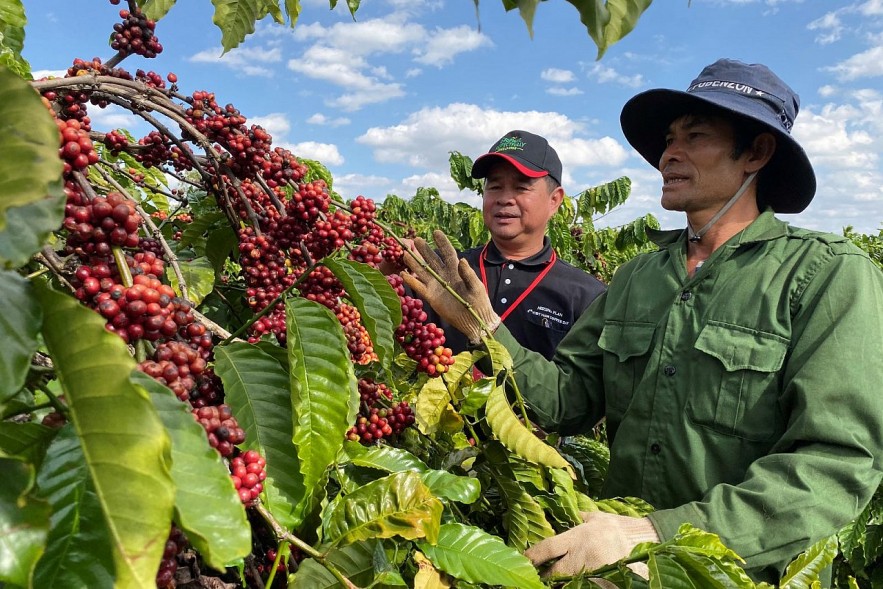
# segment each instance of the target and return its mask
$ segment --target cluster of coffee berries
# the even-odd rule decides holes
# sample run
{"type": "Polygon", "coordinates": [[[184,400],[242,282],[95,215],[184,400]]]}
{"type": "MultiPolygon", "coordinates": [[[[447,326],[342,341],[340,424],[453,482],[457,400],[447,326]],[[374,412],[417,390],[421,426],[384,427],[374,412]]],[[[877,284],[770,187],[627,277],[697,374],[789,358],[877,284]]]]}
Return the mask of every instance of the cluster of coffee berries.
{"type": "Polygon", "coordinates": [[[160,566],[156,576],[156,585],[158,589],[173,589],[175,586],[175,573],[177,570],[177,555],[187,546],[187,539],[182,530],[172,524],[169,536],[165,544],[160,566]]]}
{"type": "Polygon", "coordinates": [[[70,119],[66,120],[56,119],[56,123],[59,130],[60,138],[59,156],[64,164],[64,173],[68,174],[72,171],[81,171],[98,161],[99,157],[89,136],[88,130],[84,129],[80,121],[76,119],[70,119]]]}
{"type": "Polygon", "coordinates": [[[230,408],[225,403],[218,406],[205,406],[193,410],[193,414],[197,421],[206,431],[210,446],[214,448],[223,456],[230,456],[235,450],[234,446],[242,443],[245,439],[245,433],[239,425],[230,408]]]}
{"type": "Polygon", "coordinates": [[[233,483],[243,504],[249,505],[255,501],[263,490],[263,482],[266,478],[266,461],[257,451],[249,450],[243,454],[232,459],[229,464],[233,483]]]}
{"type": "Polygon", "coordinates": [[[446,340],[444,331],[434,323],[426,323],[428,317],[423,308],[423,301],[405,294],[404,284],[400,276],[396,274],[387,275],[387,280],[399,296],[403,318],[401,323],[395,332],[395,336],[402,346],[408,356],[417,362],[417,369],[432,376],[444,374],[454,362],[452,350],[444,346],[446,340]]]}
{"type": "Polygon", "coordinates": [[[155,27],[155,22],[145,17],[140,9],[136,7],[133,11],[123,9],[118,13],[123,22],[115,24],[113,37],[111,43],[111,48],[124,55],[136,54],[148,58],[153,58],[164,50],[154,33],[155,27]]]}
{"type": "Polygon", "coordinates": [[[358,441],[366,445],[397,434],[414,423],[415,417],[411,408],[407,402],[403,401],[394,403],[388,408],[371,407],[366,413],[358,413],[356,420],[356,424],[347,431],[346,438],[351,441],[358,441]]]}

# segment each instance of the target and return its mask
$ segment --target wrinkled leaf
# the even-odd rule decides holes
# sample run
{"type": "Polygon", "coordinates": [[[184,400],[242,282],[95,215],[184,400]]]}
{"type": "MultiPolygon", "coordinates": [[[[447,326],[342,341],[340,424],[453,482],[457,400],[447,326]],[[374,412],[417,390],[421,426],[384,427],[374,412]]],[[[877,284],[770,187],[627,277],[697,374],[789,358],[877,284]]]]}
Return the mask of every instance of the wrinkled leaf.
{"type": "Polygon", "coordinates": [[[262,498],[267,508],[281,524],[290,529],[297,527],[302,521],[295,508],[304,498],[304,487],[296,450],[291,440],[292,425],[289,377],[277,360],[264,352],[257,345],[235,342],[228,345],[214,347],[216,361],[215,370],[224,385],[226,403],[230,406],[240,426],[247,433],[243,448],[257,450],[266,460],[266,477],[262,498]]]}
{"type": "Polygon", "coordinates": [[[171,473],[176,489],[175,503],[176,521],[196,549],[211,567],[217,570],[224,570],[225,566],[251,553],[251,532],[242,503],[233,485],[230,473],[218,452],[209,445],[204,428],[193,419],[189,405],[181,401],[166,387],[141,372],[132,374],[133,381],[148,391],[159,415],[171,437],[172,445],[172,466],[171,473]]]}
{"type": "Polygon", "coordinates": [[[34,422],[18,423],[3,420],[0,424],[0,455],[22,458],[27,462],[39,468],[45,453],[57,432],[53,429],[34,422]]]}
{"type": "Polygon", "coordinates": [[[443,411],[451,403],[451,395],[441,378],[429,378],[419,391],[415,405],[415,420],[418,428],[423,434],[430,435],[438,429],[443,411]]]}
{"type": "Polygon", "coordinates": [[[423,482],[419,473],[408,471],[394,474],[367,484],[348,495],[340,495],[333,500],[323,515],[324,540],[333,545],[345,544],[373,538],[387,538],[398,536],[407,539],[426,538],[433,543],[437,538],[443,505],[430,491],[423,482]]]}
{"type": "Polygon", "coordinates": [[[21,55],[24,44],[25,28],[27,21],[23,5],[21,0],[6,0],[0,7],[0,65],[5,66],[17,75],[25,79],[31,79],[30,63],[21,55]]]}
{"type": "Polygon", "coordinates": [[[327,308],[320,304],[303,298],[293,298],[286,301],[287,342],[290,367],[291,406],[293,425],[293,442],[296,448],[306,494],[300,507],[305,515],[313,509],[313,496],[324,487],[328,466],[333,463],[343,445],[346,433],[355,420],[359,402],[357,382],[339,321],[327,308]]]}
{"type": "MultiPolygon", "coordinates": [[[[178,260],[182,276],[187,288],[187,298],[195,305],[199,305],[203,300],[214,288],[215,273],[211,262],[205,257],[198,257],[192,260],[178,260]]],[[[170,265],[166,270],[167,277],[172,287],[178,295],[183,296],[177,276],[170,265]]]]}
{"type": "Polygon", "coordinates": [[[473,416],[477,415],[480,410],[484,408],[491,393],[495,387],[495,379],[491,378],[481,378],[465,390],[465,398],[462,402],[459,409],[461,414],[473,416]]]}
{"type": "Polygon", "coordinates": [[[29,281],[15,273],[0,271],[0,298],[4,305],[4,312],[0,314],[0,403],[9,400],[23,387],[30,367],[30,361],[38,345],[38,336],[42,321],[42,311],[38,302],[34,299],[32,286],[29,281]]]}
{"type": "Polygon", "coordinates": [[[121,338],[105,330],[103,318],[71,297],[40,286],[35,289],[44,312],[43,335],[56,367],[73,423],[79,436],[86,462],[113,539],[117,582],[121,585],[147,586],[154,582],[171,521],[174,493],[174,485],[169,474],[170,440],[145,391],[129,382],[129,375],[136,365],[121,338]]]}
{"type": "Polygon", "coordinates": [[[808,586],[813,582],[818,580],[821,572],[832,563],[838,552],[838,542],[836,535],[819,541],[801,554],[787,566],[784,576],[780,579],[780,589],[801,589],[808,586]]]}
{"type": "Polygon", "coordinates": [[[522,551],[541,540],[554,535],[555,531],[546,519],[542,506],[516,481],[493,467],[490,471],[500,489],[506,503],[506,511],[504,515],[508,532],[508,544],[517,550],[522,551]]]}
{"type": "Polygon", "coordinates": [[[434,495],[441,498],[466,504],[474,503],[480,497],[481,489],[480,482],[476,479],[469,477],[457,475],[441,470],[428,470],[421,475],[424,482],[434,495]]]}
{"type": "Polygon", "coordinates": [[[385,445],[364,446],[356,442],[347,441],[343,447],[347,456],[352,463],[358,466],[373,468],[389,472],[400,472],[411,470],[422,473],[429,470],[427,465],[413,454],[403,449],[385,445]]]}
{"type": "Polygon", "coordinates": [[[430,559],[434,566],[459,579],[474,583],[482,583],[527,589],[543,589],[544,585],[530,560],[513,548],[505,545],[501,539],[478,528],[457,523],[451,523],[440,526],[437,542],[417,541],[418,547],[430,559]]]}
{"type": "Polygon", "coordinates": [[[40,97],[27,82],[5,67],[0,67],[0,102],[3,106],[3,116],[0,120],[0,231],[7,226],[7,209],[36,202],[46,197],[50,183],[57,180],[62,171],[62,163],[58,156],[59,142],[59,132],[51,114],[41,101],[40,97]]]}
{"type": "Polygon", "coordinates": [[[142,5],[142,9],[145,15],[152,20],[156,21],[164,17],[176,2],[176,0],[145,0],[142,5]]]}
{"type": "Polygon", "coordinates": [[[112,541],[94,485],[89,474],[80,443],[73,425],[69,424],[62,428],[49,450],[43,466],[38,474],[39,493],[51,506],[50,526],[45,553],[38,563],[34,575],[34,586],[45,589],[77,587],[112,587],[115,573],[112,541]]]}
{"type": "Polygon", "coordinates": [[[498,386],[490,393],[486,406],[486,414],[488,423],[495,434],[504,445],[510,450],[521,457],[535,463],[555,468],[563,468],[572,472],[571,467],[563,457],[553,448],[538,438],[526,427],[522,423],[511,409],[503,386],[498,386]]]}
{"type": "Polygon", "coordinates": [[[417,572],[414,577],[413,589],[447,589],[451,587],[451,582],[447,575],[443,574],[434,567],[429,559],[419,551],[414,552],[413,559],[418,568],[417,572]]]}
{"type": "Polygon", "coordinates": [[[278,0],[212,0],[215,10],[213,17],[214,24],[220,28],[222,33],[222,45],[224,49],[224,53],[238,46],[246,37],[254,32],[255,22],[262,19],[272,12],[278,13],[278,0]]]}

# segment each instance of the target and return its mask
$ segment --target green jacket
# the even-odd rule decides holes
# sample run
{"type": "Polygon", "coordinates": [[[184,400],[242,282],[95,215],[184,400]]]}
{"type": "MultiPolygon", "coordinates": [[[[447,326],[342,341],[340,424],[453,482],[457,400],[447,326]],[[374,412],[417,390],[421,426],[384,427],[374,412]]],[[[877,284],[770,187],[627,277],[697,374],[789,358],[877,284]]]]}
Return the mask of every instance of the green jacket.
{"type": "Polygon", "coordinates": [[[567,434],[586,432],[606,415],[612,458],[604,496],[640,496],[658,509],[650,517],[662,539],[671,538],[683,522],[716,533],[747,562],[746,566],[755,579],[777,582],[788,561],[815,542],[834,533],[863,510],[881,481],[883,444],[883,273],[846,238],[791,227],[767,212],[717,250],[690,279],[686,273],[686,232],[652,232],[659,251],[638,256],[618,270],[607,291],[591,305],[560,345],[551,363],[519,346],[503,327],[496,336],[512,354],[519,385],[540,426],[567,434]]]}

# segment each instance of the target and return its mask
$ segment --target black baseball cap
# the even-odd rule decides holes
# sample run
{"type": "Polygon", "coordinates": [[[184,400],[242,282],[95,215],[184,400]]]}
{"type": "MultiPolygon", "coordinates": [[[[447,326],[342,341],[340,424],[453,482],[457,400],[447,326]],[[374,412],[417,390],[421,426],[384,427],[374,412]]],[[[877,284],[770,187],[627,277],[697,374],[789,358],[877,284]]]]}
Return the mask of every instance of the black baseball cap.
{"type": "Polygon", "coordinates": [[[562,165],[556,151],[550,146],[545,138],[532,133],[520,130],[514,130],[509,132],[494,144],[487,153],[476,159],[473,165],[471,174],[474,179],[486,178],[488,171],[495,158],[502,158],[510,163],[523,174],[529,177],[534,178],[549,176],[559,184],[561,183],[562,165]]]}
{"type": "Polygon", "coordinates": [[[777,137],[777,146],[772,158],[761,173],[758,186],[758,198],[780,213],[798,213],[805,209],[815,194],[816,178],[809,157],[790,133],[798,112],[800,103],[798,94],[767,67],[761,64],[747,64],[733,59],[721,59],[705,68],[686,90],[656,89],[643,92],[630,99],[623,108],[620,119],[623,132],[630,144],[654,167],[658,166],[665,147],[665,138],[668,127],[676,118],[708,106],[720,111],[755,121],[777,137]]]}

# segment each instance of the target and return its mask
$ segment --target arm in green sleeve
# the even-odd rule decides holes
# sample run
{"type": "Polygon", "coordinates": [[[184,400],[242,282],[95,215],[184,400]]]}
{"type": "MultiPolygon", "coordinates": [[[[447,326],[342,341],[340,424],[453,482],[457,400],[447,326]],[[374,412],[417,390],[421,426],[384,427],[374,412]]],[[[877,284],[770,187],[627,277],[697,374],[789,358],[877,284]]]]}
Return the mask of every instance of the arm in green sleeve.
{"type": "Polygon", "coordinates": [[[607,293],[597,298],[576,322],[571,330],[561,342],[552,361],[548,361],[541,355],[520,346],[503,325],[496,331],[495,338],[506,347],[513,359],[517,383],[538,424],[545,429],[559,432],[563,435],[583,433],[591,429],[604,415],[604,394],[602,380],[602,351],[598,346],[598,341],[604,322],[604,309],[607,293]]]}
{"type": "Polygon", "coordinates": [[[768,454],[752,463],[739,485],[718,484],[710,489],[701,500],[650,515],[663,537],[671,537],[684,521],[720,535],[723,541],[747,561],[748,569],[771,567],[778,569],[815,541],[831,535],[861,512],[881,482],[883,451],[883,414],[879,402],[883,377],[883,274],[861,255],[841,247],[838,255],[831,256],[792,303],[792,347],[783,370],[779,404],[787,429],[768,454]]]}

